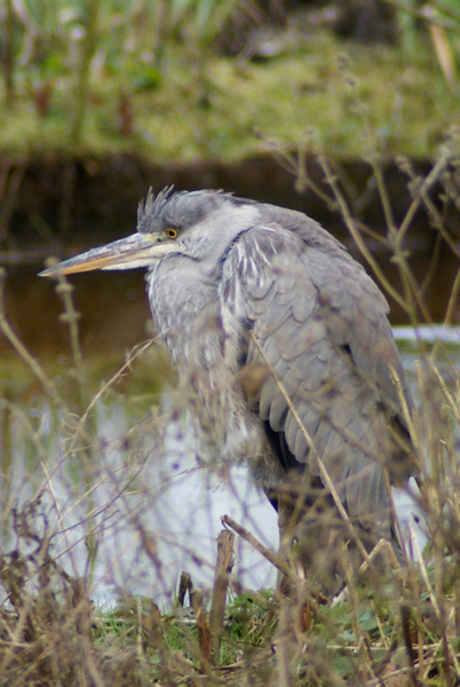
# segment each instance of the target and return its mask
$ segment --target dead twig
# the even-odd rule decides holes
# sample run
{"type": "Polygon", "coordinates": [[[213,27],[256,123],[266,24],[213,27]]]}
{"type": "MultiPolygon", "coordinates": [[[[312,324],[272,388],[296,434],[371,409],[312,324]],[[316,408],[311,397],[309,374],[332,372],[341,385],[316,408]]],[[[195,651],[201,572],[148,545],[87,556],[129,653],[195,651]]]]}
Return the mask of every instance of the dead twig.
{"type": "Polygon", "coordinates": [[[227,593],[229,581],[229,577],[233,566],[233,555],[234,535],[231,531],[224,529],[219,533],[217,541],[217,558],[211,608],[210,617],[210,624],[212,632],[212,649],[214,664],[218,663],[220,651],[221,642],[224,629],[224,619],[227,593]]]}
{"type": "Polygon", "coordinates": [[[192,595],[192,605],[195,613],[198,636],[198,641],[200,653],[200,669],[202,673],[210,674],[212,669],[211,662],[212,655],[211,648],[211,631],[210,626],[207,620],[205,611],[203,605],[203,593],[201,592],[194,591],[192,595]]]}
{"type": "Polygon", "coordinates": [[[236,522],[228,515],[224,515],[221,519],[222,524],[231,528],[246,541],[283,574],[289,577],[292,576],[292,572],[293,572],[284,559],[280,556],[276,554],[262,544],[247,530],[236,522]]]}
{"type": "Polygon", "coordinates": [[[184,607],[185,597],[186,593],[189,592],[190,603],[193,592],[193,585],[191,576],[189,572],[182,571],[180,578],[179,586],[178,591],[178,604],[180,607],[184,607]]]}

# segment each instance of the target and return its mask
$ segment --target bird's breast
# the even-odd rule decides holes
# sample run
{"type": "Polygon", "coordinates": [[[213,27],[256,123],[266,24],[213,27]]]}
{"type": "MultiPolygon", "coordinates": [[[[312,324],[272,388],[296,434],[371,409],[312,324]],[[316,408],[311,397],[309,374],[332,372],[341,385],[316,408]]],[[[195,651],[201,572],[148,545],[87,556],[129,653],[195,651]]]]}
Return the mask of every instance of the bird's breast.
{"type": "Polygon", "coordinates": [[[258,419],[248,409],[238,374],[240,366],[241,330],[242,326],[237,315],[222,314],[216,286],[212,281],[201,278],[192,270],[185,272],[168,267],[168,269],[156,269],[149,277],[148,292],[151,309],[155,325],[166,346],[178,374],[180,387],[202,436],[219,448],[219,455],[234,460],[259,454],[262,449],[263,437],[258,419]]]}
{"type": "Polygon", "coordinates": [[[218,310],[215,285],[200,276],[194,265],[185,260],[185,265],[176,264],[172,261],[165,261],[165,265],[159,264],[148,276],[148,296],[153,319],[158,333],[165,343],[174,362],[178,365],[198,365],[210,355],[210,350],[219,346],[219,333],[217,324],[218,310]]]}

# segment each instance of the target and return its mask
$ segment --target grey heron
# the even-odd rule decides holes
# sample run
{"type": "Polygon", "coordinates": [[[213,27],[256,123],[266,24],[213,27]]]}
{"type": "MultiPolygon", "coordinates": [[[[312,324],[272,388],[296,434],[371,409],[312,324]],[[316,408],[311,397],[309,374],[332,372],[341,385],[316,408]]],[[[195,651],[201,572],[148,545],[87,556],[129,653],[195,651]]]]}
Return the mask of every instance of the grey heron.
{"type": "Polygon", "coordinates": [[[388,485],[404,485],[417,470],[407,422],[414,406],[388,320],[389,307],[379,288],[339,241],[303,213],[211,190],[185,192],[165,189],[156,196],[151,192],[139,207],[135,234],[76,256],[42,272],[43,277],[87,271],[147,268],[147,291],[154,323],[186,388],[193,394],[192,409],[204,443],[212,445],[222,461],[245,460],[253,477],[278,512],[281,534],[304,539],[303,556],[310,563],[318,550],[324,552],[336,545],[343,517],[357,529],[367,551],[382,537],[392,542],[398,555],[402,555],[388,485]]]}

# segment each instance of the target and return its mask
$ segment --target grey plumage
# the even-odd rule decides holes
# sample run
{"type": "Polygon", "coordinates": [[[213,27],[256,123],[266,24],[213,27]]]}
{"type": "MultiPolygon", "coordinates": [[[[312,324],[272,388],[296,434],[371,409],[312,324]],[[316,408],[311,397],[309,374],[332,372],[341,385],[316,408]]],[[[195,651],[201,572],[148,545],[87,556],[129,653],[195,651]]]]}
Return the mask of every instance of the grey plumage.
{"type": "Polygon", "coordinates": [[[223,461],[246,460],[253,475],[280,513],[280,522],[287,526],[300,492],[303,503],[296,520],[307,522],[318,505],[318,487],[324,482],[314,456],[270,368],[283,387],[324,464],[347,511],[362,533],[397,541],[384,474],[385,469],[394,483],[404,484],[415,469],[411,445],[395,381],[397,377],[410,413],[412,401],[387,317],[389,307],[379,289],[343,246],[314,221],[301,213],[213,191],[175,192],[166,189],[155,197],[150,193],[139,209],[136,235],[81,255],[44,272],[48,276],[59,270],[68,273],[92,269],[123,269],[140,266],[147,267],[148,294],[153,318],[183,382],[198,397],[197,423],[223,461]],[[253,384],[242,383],[242,373],[265,369],[253,384]]]}

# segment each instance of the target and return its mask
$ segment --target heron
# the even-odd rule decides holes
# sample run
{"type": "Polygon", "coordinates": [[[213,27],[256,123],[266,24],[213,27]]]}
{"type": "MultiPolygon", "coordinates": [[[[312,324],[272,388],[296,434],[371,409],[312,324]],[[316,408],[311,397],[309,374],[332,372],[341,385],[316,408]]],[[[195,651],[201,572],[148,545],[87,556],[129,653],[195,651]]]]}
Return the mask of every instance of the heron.
{"type": "Polygon", "coordinates": [[[300,549],[305,565],[313,564],[318,552],[328,561],[341,541],[350,541],[350,526],[367,553],[381,537],[390,542],[401,560],[402,548],[391,496],[391,486],[404,486],[417,471],[415,454],[409,431],[413,402],[388,319],[389,306],[380,289],[345,247],[317,222],[301,212],[243,198],[218,190],[178,191],[168,187],[155,195],[151,190],[138,209],[136,233],[73,257],[40,273],[47,277],[97,270],[147,269],[147,292],[155,327],[165,344],[183,387],[193,400],[189,405],[204,446],[217,452],[222,465],[245,461],[252,477],[277,511],[282,540],[304,542],[300,549]]]}

